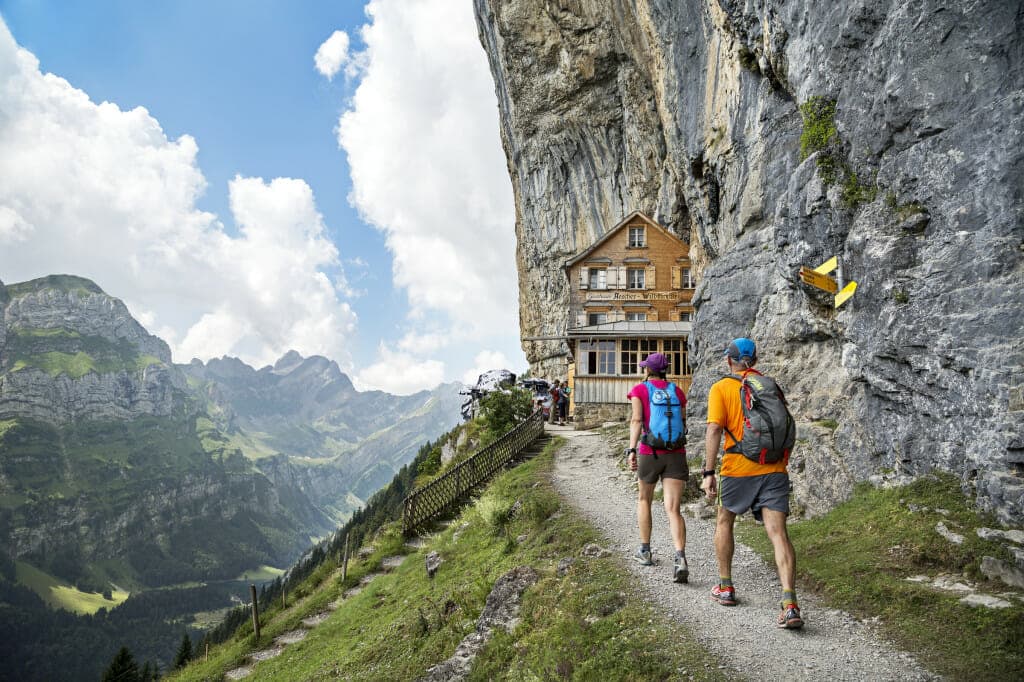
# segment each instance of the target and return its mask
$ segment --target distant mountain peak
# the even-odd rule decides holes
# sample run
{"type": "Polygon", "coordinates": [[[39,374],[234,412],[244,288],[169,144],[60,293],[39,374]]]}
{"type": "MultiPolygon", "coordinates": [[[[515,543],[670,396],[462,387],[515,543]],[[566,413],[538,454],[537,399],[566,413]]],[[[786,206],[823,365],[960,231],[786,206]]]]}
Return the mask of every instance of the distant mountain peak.
{"type": "Polygon", "coordinates": [[[18,296],[45,290],[56,290],[64,292],[69,292],[75,290],[106,295],[104,291],[93,281],[83,277],[65,274],[57,274],[42,277],[18,283],[11,284],[6,287],[10,297],[18,296]]]}
{"type": "Polygon", "coordinates": [[[304,359],[302,355],[295,350],[290,350],[274,363],[273,368],[275,372],[285,372],[290,370],[301,364],[304,359]]]}

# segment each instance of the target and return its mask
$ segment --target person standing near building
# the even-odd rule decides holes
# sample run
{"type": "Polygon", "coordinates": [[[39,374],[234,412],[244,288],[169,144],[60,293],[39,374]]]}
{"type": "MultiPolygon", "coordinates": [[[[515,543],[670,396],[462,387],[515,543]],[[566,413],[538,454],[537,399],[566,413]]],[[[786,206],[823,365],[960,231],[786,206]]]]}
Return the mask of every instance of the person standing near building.
{"type": "Polygon", "coordinates": [[[748,338],[737,338],[728,345],[725,356],[730,375],[713,384],[709,392],[707,417],[705,466],[701,488],[711,500],[718,494],[719,502],[714,540],[720,580],[711,591],[712,599],[725,606],[734,606],[738,601],[731,574],[734,546],[733,528],[736,516],[750,509],[756,519],[761,520],[772,543],[783,593],[777,626],[786,629],[799,629],[803,624],[795,591],[795,551],[789,537],[786,525],[789,507],[788,451],[778,462],[761,464],[740,453],[737,438],[744,439],[744,415],[740,389],[748,375],[763,376],[753,368],[757,361],[756,344],[748,338]],[[724,432],[726,439],[719,481],[716,481],[715,465],[724,432]]]}
{"type": "Polygon", "coordinates": [[[638,492],[637,515],[640,543],[635,558],[642,565],[649,566],[654,564],[650,543],[652,527],[652,504],[656,485],[661,479],[665,507],[675,548],[675,558],[673,566],[673,581],[686,584],[689,572],[685,552],[686,525],[680,511],[683,489],[689,474],[684,441],[686,398],[680,389],[666,380],[667,358],[662,353],[653,353],[638,364],[646,370],[645,381],[635,385],[627,395],[631,404],[630,439],[627,451],[630,469],[638,473],[638,492]],[[682,418],[676,435],[681,443],[672,449],[658,450],[644,442],[651,431],[652,400],[656,393],[671,400],[670,408],[678,411],[675,416],[682,418]]]}
{"type": "Polygon", "coordinates": [[[565,425],[567,421],[569,401],[570,391],[567,380],[561,383],[559,389],[559,422],[561,425],[565,425]]]}
{"type": "Polygon", "coordinates": [[[550,389],[551,402],[549,412],[549,423],[553,425],[557,423],[558,419],[558,406],[560,395],[560,382],[557,378],[553,383],[550,389]]]}

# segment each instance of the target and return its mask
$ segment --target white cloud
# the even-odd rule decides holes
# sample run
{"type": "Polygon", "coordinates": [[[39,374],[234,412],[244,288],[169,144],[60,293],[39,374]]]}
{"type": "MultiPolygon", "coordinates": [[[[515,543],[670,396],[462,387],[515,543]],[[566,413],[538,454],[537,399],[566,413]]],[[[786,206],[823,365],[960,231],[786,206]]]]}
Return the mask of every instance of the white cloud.
{"type": "Polygon", "coordinates": [[[380,361],[360,371],[353,379],[354,385],[360,390],[380,390],[397,395],[409,395],[418,391],[435,387],[442,382],[445,372],[444,363],[438,360],[426,359],[410,353],[392,351],[382,344],[379,349],[380,361]]]}
{"type": "Polygon", "coordinates": [[[92,278],[111,295],[130,300],[133,310],[141,311],[149,327],[171,343],[176,362],[232,354],[257,365],[270,362],[291,347],[306,355],[320,353],[351,366],[345,340],[351,336],[357,319],[332,282],[343,275],[338,250],[329,239],[310,188],[303,180],[236,177],[229,185],[230,203],[240,234],[229,236],[216,217],[195,207],[207,184],[196,162],[198,145],[188,134],[169,141],[157,121],[142,107],[127,112],[110,103],[94,104],[85,93],[53,74],[41,74],[37,58],[19,47],[0,18],[0,244],[0,275],[8,283],[60,272],[92,278]]]}
{"type": "Polygon", "coordinates": [[[427,332],[423,333],[415,331],[410,331],[397,342],[396,346],[401,350],[412,353],[427,354],[448,346],[452,339],[446,334],[441,332],[427,332]]]}
{"type": "Polygon", "coordinates": [[[462,383],[472,386],[476,384],[480,375],[490,370],[499,369],[507,369],[515,372],[515,368],[511,367],[507,358],[502,352],[485,350],[478,353],[474,359],[474,366],[463,374],[462,383]]]}
{"type": "Polygon", "coordinates": [[[0,244],[6,243],[13,243],[23,241],[27,239],[34,228],[26,222],[19,213],[9,206],[0,206],[0,244]]]}
{"type": "Polygon", "coordinates": [[[515,335],[519,325],[514,246],[514,211],[510,181],[500,143],[494,87],[477,33],[471,4],[443,0],[371,0],[366,10],[371,21],[360,33],[367,50],[359,55],[363,76],[349,107],[339,121],[338,140],[348,157],[353,185],[351,199],[363,218],[383,231],[393,258],[393,282],[406,291],[415,319],[442,314],[451,328],[448,332],[468,341],[496,334],[515,335]]]}
{"type": "Polygon", "coordinates": [[[314,58],[316,70],[331,81],[341,68],[350,62],[350,56],[349,52],[350,40],[347,33],[337,29],[318,49],[314,58]]]}

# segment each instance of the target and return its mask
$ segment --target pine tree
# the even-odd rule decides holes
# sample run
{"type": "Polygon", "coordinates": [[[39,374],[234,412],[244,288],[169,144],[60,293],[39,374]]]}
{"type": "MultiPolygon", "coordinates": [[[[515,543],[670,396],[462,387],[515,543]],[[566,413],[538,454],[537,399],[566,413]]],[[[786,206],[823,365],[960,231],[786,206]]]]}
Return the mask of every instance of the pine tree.
{"type": "Polygon", "coordinates": [[[102,682],[141,682],[139,670],[137,663],[127,647],[122,647],[116,655],[107,669],[102,678],[102,682]]]}
{"type": "Polygon", "coordinates": [[[192,646],[189,636],[186,631],[183,637],[182,641],[175,658],[174,664],[174,668],[177,669],[184,667],[193,657],[192,646]]]}

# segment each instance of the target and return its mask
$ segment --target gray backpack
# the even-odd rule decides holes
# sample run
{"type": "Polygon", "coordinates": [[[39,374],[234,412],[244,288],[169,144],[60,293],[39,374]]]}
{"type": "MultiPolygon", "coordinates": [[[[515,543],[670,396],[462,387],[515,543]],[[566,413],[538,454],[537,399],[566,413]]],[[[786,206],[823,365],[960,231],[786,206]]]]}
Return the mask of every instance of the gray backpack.
{"type": "Polygon", "coordinates": [[[745,376],[728,375],[740,382],[740,395],[744,419],[743,431],[739,439],[726,429],[727,433],[737,442],[725,452],[738,453],[759,464],[770,464],[782,460],[790,454],[796,439],[795,421],[790,414],[784,394],[774,379],[763,375],[751,369],[745,376]]]}

